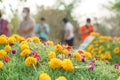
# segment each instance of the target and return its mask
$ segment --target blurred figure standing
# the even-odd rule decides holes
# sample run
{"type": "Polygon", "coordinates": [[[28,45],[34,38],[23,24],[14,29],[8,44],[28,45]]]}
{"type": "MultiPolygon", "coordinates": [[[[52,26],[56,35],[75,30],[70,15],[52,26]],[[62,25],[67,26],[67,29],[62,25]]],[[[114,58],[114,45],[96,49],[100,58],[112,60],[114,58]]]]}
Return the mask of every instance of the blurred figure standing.
{"type": "Polygon", "coordinates": [[[64,27],[65,34],[64,35],[64,39],[69,46],[73,46],[74,44],[74,28],[71,22],[68,22],[70,21],[66,18],[63,18],[63,22],[65,23],[65,29],[64,27]]]}
{"type": "Polygon", "coordinates": [[[3,35],[10,36],[10,29],[8,21],[3,19],[2,17],[2,13],[0,9],[0,35],[5,34],[3,35]]]}
{"type": "Polygon", "coordinates": [[[34,20],[30,17],[30,9],[26,7],[24,8],[23,9],[22,15],[23,19],[23,20],[18,27],[17,32],[18,30],[19,35],[23,36],[24,38],[33,37],[34,29],[35,24],[34,20]]]}
{"type": "Polygon", "coordinates": [[[79,28],[79,33],[81,37],[83,43],[84,41],[90,34],[90,33],[94,31],[94,27],[95,26],[91,25],[91,19],[89,18],[87,18],[86,23],[85,25],[79,28]]]}
{"type": "Polygon", "coordinates": [[[35,32],[38,37],[44,42],[48,40],[48,35],[50,32],[50,28],[48,24],[47,25],[46,20],[43,16],[40,20],[40,23],[37,24],[35,28],[35,32]]]}

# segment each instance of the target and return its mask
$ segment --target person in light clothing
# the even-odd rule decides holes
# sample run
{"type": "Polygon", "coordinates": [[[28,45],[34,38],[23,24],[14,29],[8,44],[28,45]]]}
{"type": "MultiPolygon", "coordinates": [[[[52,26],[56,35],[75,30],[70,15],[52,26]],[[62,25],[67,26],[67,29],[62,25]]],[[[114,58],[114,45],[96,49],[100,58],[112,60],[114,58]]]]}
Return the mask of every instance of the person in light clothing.
{"type": "Polygon", "coordinates": [[[74,28],[71,22],[68,22],[70,21],[66,18],[63,18],[63,22],[65,23],[65,29],[64,27],[65,34],[64,35],[64,39],[69,46],[73,46],[74,44],[74,28]]]}
{"type": "Polygon", "coordinates": [[[18,30],[19,35],[25,38],[33,37],[34,31],[35,22],[34,21],[30,16],[30,9],[26,7],[23,9],[22,15],[23,19],[23,20],[18,27],[17,32],[18,30]]]}

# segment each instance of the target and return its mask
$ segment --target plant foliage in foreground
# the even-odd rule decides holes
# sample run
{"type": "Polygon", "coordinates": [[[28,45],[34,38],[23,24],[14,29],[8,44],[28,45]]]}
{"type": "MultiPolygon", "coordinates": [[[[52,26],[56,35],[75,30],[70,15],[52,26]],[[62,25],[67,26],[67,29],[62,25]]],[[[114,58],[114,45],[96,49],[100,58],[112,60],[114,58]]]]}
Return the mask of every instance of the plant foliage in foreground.
{"type": "Polygon", "coordinates": [[[116,69],[115,67],[102,61],[94,59],[89,52],[84,51],[80,51],[74,52],[72,48],[70,46],[66,46],[58,44],[54,45],[55,44],[51,41],[46,42],[42,43],[40,41],[37,37],[25,39],[17,35],[14,35],[8,38],[6,36],[2,35],[1,37],[0,35],[0,80],[115,80],[119,77],[120,71],[120,69],[118,65],[116,69]]]}

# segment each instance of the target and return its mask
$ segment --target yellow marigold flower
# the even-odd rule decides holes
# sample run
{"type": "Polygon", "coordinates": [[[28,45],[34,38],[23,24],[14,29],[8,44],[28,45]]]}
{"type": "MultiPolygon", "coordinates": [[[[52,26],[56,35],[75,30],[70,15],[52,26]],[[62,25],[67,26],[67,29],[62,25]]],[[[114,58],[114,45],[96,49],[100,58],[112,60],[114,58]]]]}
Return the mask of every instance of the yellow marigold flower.
{"type": "Polygon", "coordinates": [[[119,78],[116,80],[120,80],[120,76],[119,78]]]}
{"type": "Polygon", "coordinates": [[[0,36],[3,37],[7,38],[7,36],[3,34],[3,35],[0,36]]]}
{"type": "Polygon", "coordinates": [[[105,36],[100,36],[99,39],[102,40],[106,40],[108,38],[105,36]]]}
{"type": "Polygon", "coordinates": [[[56,58],[56,53],[51,51],[48,55],[48,57],[49,59],[56,58]]]}
{"type": "Polygon", "coordinates": [[[24,38],[20,36],[17,34],[13,34],[12,37],[13,37],[17,40],[20,41],[22,39],[20,38],[24,38]]]}
{"type": "Polygon", "coordinates": [[[0,50],[0,58],[4,58],[7,54],[8,53],[4,50],[0,50]]]}
{"type": "Polygon", "coordinates": [[[92,36],[100,36],[100,33],[96,32],[93,32],[89,34],[92,36]]]}
{"type": "Polygon", "coordinates": [[[77,52],[76,52],[72,55],[78,60],[76,61],[81,61],[82,59],[81,55],[77,52]]]}
{"type": "Polygon", "coordinates": [[[110,49],[110,44],[107,44],[107,48],[110,49]]]}
{"type": "Polygon", "coordinates": [[[84,53],[85,57],[89,59],[90,58],[92,58],[91,53],[88,52],[83,50],[83,55],[84,53]]]}
{"type": "Polygon", "coordinates": [[[28,42],[32,42],[34,40],[31,38],[27,38],[26,41],[28,42]]]}
{"type": "Polygon", "coordinates": [[[50,45],[54,45],[53,41],[48,40],[47,43],[50,45]]]}
{"type": "Polygon", "coordinates": [[[60,59],[54,58],[49,61],[51,62],[48,62],[49,66],[54,69],[62,67],[61,66],[62,61],[60,59]]]}
{"type": "Polygon", "coordinates": [[[101,43],[104,43],[106,41],[103,39],[99,39],[100,44],[101,43]]]}
{"type": "Polygon", "coordinates": [[[117,47],[116,47],[113,52],[115,53],[113,54],[118,54],[120,51],[120,49],[117,47]]]}
{"type": "Polygon", "coordinates": [[[55,52],[57,52],[62,53],[63,47],[59,44],[58,43],[55,47],[55,52]]]}
{"type": "Polygon", "coordinates": [[[65,50],[64,48],[63,53],[67,55],[69,52],[66,48],[65,50]]]}
{"type": "Polygon", "coordinates": [[[4,49],[6,52],[10,52],[11,51],[11,47],[8,45],[7,46],[6,45],[4,49]]]}
{"type": "Polygon", "coordinates": [[[4,65],[4,64],[1,60],[0,62],[0,69],[2,69],[4,65]]]}
{"type": "Polygon", "coordinates": [[[104,60],[105,59],[105,55],[104,54],[100,54],[100,59],[104,60]]]}
{"type": "Polygon", "coordinates": [[[96,43],[95,46],[98,47],[99,45],[100,44],[96,43]]]}
{"type": "Polygon", "coordinates": [[[104,54],[106,59],[112,59],[110,52],[106,51],[108,52],[104,52],[106,53],[104,54]]]}
{"type": "Polygon", "coordinates": [[[87,50],[90,51],[95,47],[93,45],[89,45],[91,46],[88,46],[87,50]]]}
{"type": "Polygon", "coordinates": [[[64,76],[60,76],[60,77],[55,80],[67,80],[64,76]]]}
{"type": "Polygon", "coordinates": [[[30,49],[26,49],[22,51],[20,55],[20,56],[24,57],[30,54],[30,49]]]}
{"type": "Polygon", "coordinates": [[[51,78],[47,73],[43,73],[39,76],[39,80],[51,80],[51,78]]]}
{"type": "Polygon", "coordinates": [[[6,37],[2,36],[0,36],[0,44],[7,44],[8,42],[6,37]]]}
{"type": "Polygon", "coordinates": [[[16,39],[13,37],[9,37],[8,39],[8,43],[13,44],[15,44],[16,39]]]}
{"type": "Polygon", "coordinates": [[[25,61],[25,65],[29,67],[33,65],[33,64],[36,65],[37,63],[37,59],[33,57],[27,57],[25,61]]]}
{"type": "Polygon", "coordinates": [[[103,52],[99,50],[98,53],[99,54],[101,54],[103,52]]]}
{"type": "Polygon", "coordinates": [[[95,53],[95,49],[93,49],[89,52],[94,53],[95,53]]]}
{"type": "Polygon", "coordinates": [[[64,70],[69,71],[73,70],[74,66],[73,68],[73,64],[70,59],[64,59],[62,63],[62,67],[64,70]]]}
{"type": "Polygon", "coordinates": [[[28,42],[27,41],[23,41],[20,43],[20,47],[21,46],[24,44],[28,45],[28,42]]]}
{"type": "Polygon", "coordinates": [[[21,50],[30,49],[30,47],[26,44],[22,44],[20,47],[21,50]]]}
{"type": "Polygon", "coordinates": [[[95,57],[96,56],[96,52],[92,53],[92,56],[95,57]]]}
{"type": "Polygon", "coordinates": [[[34,43],[40,43],[40,39],[38,37],[34,37],[33,40],[34,43]]]}
{"type": "Polygon", "coordinates": [[[101,51],[105,50],[104,49],[104,46],[100,46],[99,49],[101,51]]]}

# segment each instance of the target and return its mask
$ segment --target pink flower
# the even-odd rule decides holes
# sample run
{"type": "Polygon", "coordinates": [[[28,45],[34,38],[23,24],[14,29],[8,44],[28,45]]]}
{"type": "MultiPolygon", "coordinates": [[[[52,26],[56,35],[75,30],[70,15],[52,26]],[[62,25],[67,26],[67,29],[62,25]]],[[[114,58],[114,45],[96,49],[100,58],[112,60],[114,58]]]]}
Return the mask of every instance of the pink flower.
{"type": "Polygon", "coordinates": [[[119,64],[114,64],[114,68],[118,68],[119,66],[119,64]]]}
{"type": "Polygon", "coordinates": [[[95,67],[94,63],[92,62],[90,62],[89,66],[90,64],[90,68],[89,69],[93,71],[95,67]]]}
{"type": "Polygon", "coordinates": [[[17,51],[14,49],[12,50],[12,54],[16,54],[17,51]]]}
{"type": "Polygon", "coordinates": [[[31,50],[31,54],[34,55],[36,52],[33,50],[31,50]]]}
{"type": "Polygon", "coordinates": [[[86,60],[86,58],[84,57],[82,57],[82,62],[85,62],[86,60]]]}
{"type": "Polygon", "coordinates": [[[71,57],[73,55],[70,53],[68,53],[68,57],[71,57]]]}

